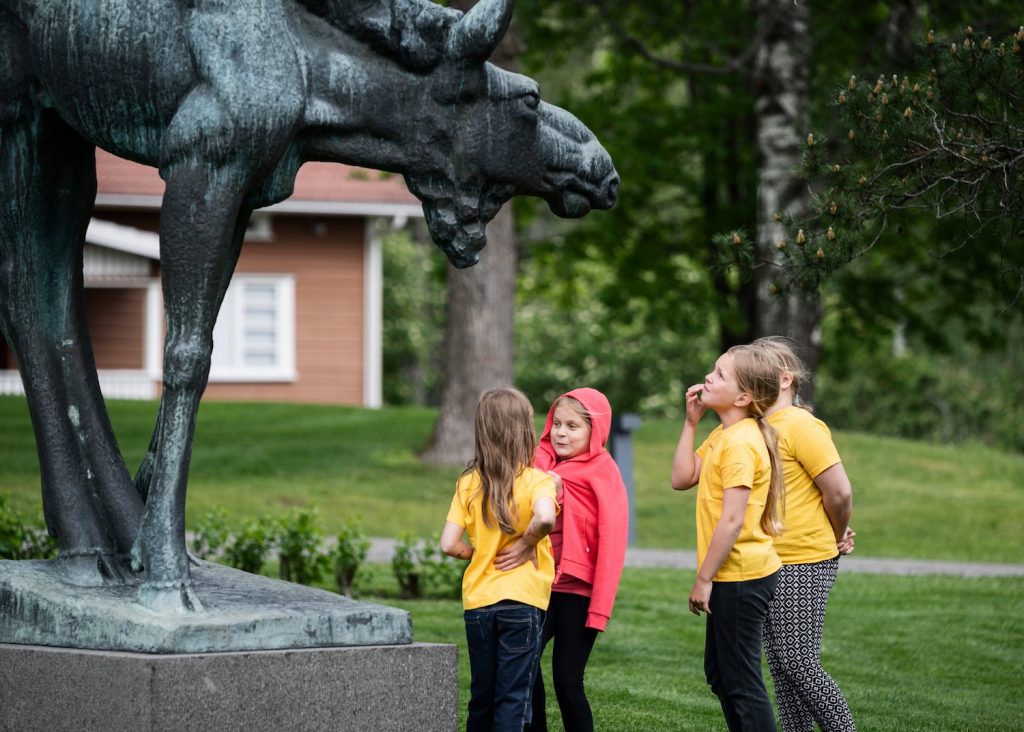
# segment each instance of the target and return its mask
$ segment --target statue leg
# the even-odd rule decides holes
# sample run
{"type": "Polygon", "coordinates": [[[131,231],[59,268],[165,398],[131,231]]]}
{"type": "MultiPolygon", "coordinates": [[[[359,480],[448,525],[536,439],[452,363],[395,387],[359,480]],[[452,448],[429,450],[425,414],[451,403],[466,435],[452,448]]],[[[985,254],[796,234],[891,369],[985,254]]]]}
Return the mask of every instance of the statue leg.
{"type": "Polygon", "coordinates": [[[184,513],[188,473],[197,409],[209,375],[213,327],[239,253],[249,211],[239,211],[245,179],[223,168],[212,172],[206,163],[182,162],[166,173],[167,185],[161,217],[161,267],[167,329],[164,357],[164,389],[151,447],[136,482],[147,495],[143,525],[133,550],[133,566],[145,569],[146,579],[140,591],[139,602],[160,611],[198,611],[203,609],[191,583],[185,544],[184,513]]]}
{"type": "Polygon", "coordinates": [[[108,420],[99,386],[84,316],[82,257],[85,234],[95,194],[94,149],[54,114],[22,106],[26,113],[0,120],[0,188],[8,199],[0,210],[0,327],[19,363],[34,428],[40,464],[44,512],[49,529],[58,539],[60,550],[58,565],[69,581],[81,584],[125,581],[127,574],[124,561],[140,522],[142,505],[135,493],[108,420]]]}

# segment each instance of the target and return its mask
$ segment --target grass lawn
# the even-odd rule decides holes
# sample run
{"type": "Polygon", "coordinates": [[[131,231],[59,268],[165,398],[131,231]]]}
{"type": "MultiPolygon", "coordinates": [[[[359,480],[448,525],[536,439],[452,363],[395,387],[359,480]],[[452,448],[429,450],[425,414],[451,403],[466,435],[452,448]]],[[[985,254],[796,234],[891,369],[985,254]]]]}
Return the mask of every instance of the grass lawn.
{"type": "MultiPolygon", "coordinates": [[[[844,691],[859,729],[873,731],[940,732],[1024,729],[1024,709],[1019,700],[1020,680],[1024,674],[1024,579],[967,579],[931,576],[905,577],[841,575],[831,596],[822,651],[823,664],[844,691]]],[[[702,660],[705,621],[686,612],[686,599],[694,572],[627,568],[609,631],[600,637],[587,668],[587,686],[597,729],[619,732],[669,730],[723,730],[721,710],[704,682],[702,660]]],[[[461,715],[464,723],[469,677],[461,604],[457,601],[402,601],[384,600],[411,611],[416,641],[454,643],[459,645],[461,715]]],[[[554,729],[559,729],[558,709],[549,683],[549,715],[554,729]]],[[[542,664],[550,670],[550,649],[542,664]]]]}
{"type": "MultiPolygon", "coordinates": [[[[833,592],[823,648],[824,663],[843,688],[861,730],[1024,730],[1024,709],[1019,700],[1024,660],[1024,579],[976,579],[842,575],[833,592]]],[[[280,512],[297,505],[317,505],[326,533],[334,532],[348,517],[360,517],[369,534],[393,537],[406,530],[424,537],[440,530],[458,470],[423,467],[415,459],[436,417],[432,410],[395,408],[373,411],[351,408],[210,402],[200,408],[188,499],[189,525],[218,504],[238,518],[280,512]]],[[[1015,562],[1024,557],[1024,457],[976,446],[948,446],[838,432],[836,440],[854,484],[858,555],[1015,562]]],[[[721,730],[721,711],[702,679],[703,621],[685,610],[693,572],[627,568],[610,631],[599,639],[588,669],[587,681],[598,730],[721,730]]],[[[643,547],[694,548],[693,494],[670,491],[667,476],[680,425],[650,420],[634,435],[638,540],[643,547]]],[[[24,399],[0,396],[0,489],[23,514],[39,515],[39,468],[24,399]]],[[[469,682],[460,602],[451,600],[406,601],[388,598],[382,601],[411,610],[416,641],[458,643],[463,711],[469,682]]],[[[145,450],[157,407],[153,402],[112,402],[109,410],[122,449],[133,470],[145,450]]],[[[367,567],[356,588],[367,598],[396,594],[388,567],[367,567]]]]}
{"type": "MultiPolygon", "coordinates": [[[[424,537],[440,531],[458,470],[421,466],[415,456],[429,435],[436,413],[430,409],[390,408],[379,410],[322,406],[207,402],[199,410],[186,514],[191,528],[212,507],[222,504],[236,518],[282,512],[292,505],[316,505],[327,533],[334,532],[348,517],[360,517],[370,535],[393,537],[405,530],[424,537]]],[[[838,432],[836,441],[854,485],[858,555],[1018,563],[1024,555],[1024,457],[976,445],[951,446],[838,432]]],[[[638,544],[645,547],[686,548],[694,547],[694,493],[674,493],[668,486],[669,469],[680,425],[670,421],[648,421],[634,434],[638,544]]],[[[29,516],[40,514],[38,465],[25,400],[17,397],[0,397],[0,493],[9,493],[13,507],[29,516]]],[[[108,405],[118,440],[130,469],[135,470],[148,444],[157,403],[116,401],[108,405]]],[[[709,430],[714,420],[708,417],[702,425],[709,430]]]]}

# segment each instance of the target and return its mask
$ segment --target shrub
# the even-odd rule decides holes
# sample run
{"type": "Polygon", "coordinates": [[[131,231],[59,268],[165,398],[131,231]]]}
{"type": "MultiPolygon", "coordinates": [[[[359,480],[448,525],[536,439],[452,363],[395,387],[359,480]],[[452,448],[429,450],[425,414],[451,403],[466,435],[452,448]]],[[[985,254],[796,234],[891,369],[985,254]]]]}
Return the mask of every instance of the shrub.
{"type": "Polygon", "coordinates": [[[228,516],[223,506],[216,506],[213,510],[207,513],[198,523],[191,545],[192,553],[199,558],[212,561],[219,559],[223,556],[226,547],[233,537],[228,525],[228,516]]]}
{"type": "Polygon", "coordinates": [[[358,520],[350,520],[345,523],[337,537],[337,545],[334,555],[334,566],[335,578],[338,590],[343,595],[350,596],[353,582],[358,571],[365,559],[370,547],[370,542],[358,520]]]}
{"type": "Polygon", "coordinates": [[[426,593],[452,599],[460,599],[462,590],[462,578],[468,563],[447,555],[440,549],[438,536],[431,541],[424,540],[422,567],[421,571],[426,593]]]}
{"type": "Polygon", "coordinates": [[[307,585],[319,582],[330,567],[330,559],[323,549],[323,538],[316,526],[316,510],[303,508],[292,510],[280,520],[277,526],[277,543],[279,555],[279,575],[281,579],[307,585]]]}
{"type": "Polygon", "coordinates": [[[30,524],[16,511],[8,506],[6,495],[0,493],[0,559],[51,559],[57,557],[57,542],[41,524],[30,524]]]}
{"type": "Polygon", "coordinates": [[[423,542],[416,539],[409,533],[402,533],[396,542],[391,564],[393,572],[398,583],[402,597],[409,599],[422,597],[423,589],[421,582],[421,576],[423,560],[423,542]]]}
{"type": "Polygon", "coordinates": [[[422,597],[427,594],[447,598],[457,598],[461,596],[462,575],[465,569],[466,564],[444,554],[439,547],[439,538],[425,539],[417,539],[408,534],[402,534],[396,543],[392,564],[392,569],[398,582],[402,596],[409,599],[422,597]]]}
{"type": "Polygon", "coordinates": [[[224,545],[221,557],[226,564],[232,567],[255,574],[259,573],[265,561],[266,556],[272,550],[274,539],[274,528],[270,520],[264,517],[259,519],[248,519],[237,532],[231,534],[224,545]]]}

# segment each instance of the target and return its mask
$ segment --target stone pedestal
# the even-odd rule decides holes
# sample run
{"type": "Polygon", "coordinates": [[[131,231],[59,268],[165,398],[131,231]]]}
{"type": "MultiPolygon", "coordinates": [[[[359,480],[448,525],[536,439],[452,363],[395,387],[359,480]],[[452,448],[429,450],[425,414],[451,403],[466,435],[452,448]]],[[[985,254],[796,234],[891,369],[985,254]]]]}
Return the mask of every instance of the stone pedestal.
{"type": "Polygon", "coordinates": [[[0,644],[0,730],[21,732],[31,730],[72,731],[242,730],[246,732],[308,730],[451,732],[458,724],[458,671],[455,645],[418,644],[190,654],[153,654],[0,644]]]}
{"type": "Polygon", "coordinates": [[[0,643],[151,653],[202,653],[365,645],[400,645],[412,642],[411,622],[407,611],[353,600],[330,592],[251,574],[208,562],[200,562],[191,569],[195,590],[203,605],[202,613],[155,613],[136,602],[139,587],[132,584],[86,587],[68,585],[62,578],[58,563],[51,561],[0,561],[0,643]]]}

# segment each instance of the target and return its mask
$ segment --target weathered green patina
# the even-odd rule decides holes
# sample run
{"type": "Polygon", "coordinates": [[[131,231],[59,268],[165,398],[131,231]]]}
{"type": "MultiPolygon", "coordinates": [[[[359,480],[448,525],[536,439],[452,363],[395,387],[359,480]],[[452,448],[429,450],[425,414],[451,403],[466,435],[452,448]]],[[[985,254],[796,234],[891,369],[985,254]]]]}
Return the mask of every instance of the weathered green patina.
{"type": "Polygon", "coordinates": [[[541,102],[536,82],[485,63],[510,21],[513,0],[482,0],[466,15],[423,0],[0,0],[0,326],[21,369],[38,446],[45,518],[61,545],[56,570],[72,585],[139,585],[137,598],[150,609],[171,612],[200,611],[203,603],[192,582],[184,535],[184,506],[195,415],[209,374],[213,324],[237,260],[250,212],[290,196],[298,167],[307,160],[338,161],[400,173],[422,201],[432,238],[457,267],[475,263],[485,242],[485,224],[512,195],[540,195],[560,216],[576,216],[614,204],[619,181],[611,160],[589,130],[569,113],[541,102]],[[161,405],[148,453],[134,480],[123,462],[102,400],[83,314],[82,250],[96,190],[94,152],[95,146],[158,168],[166,184],[161,215],[161,266],[167,328],[161,405]]]}

